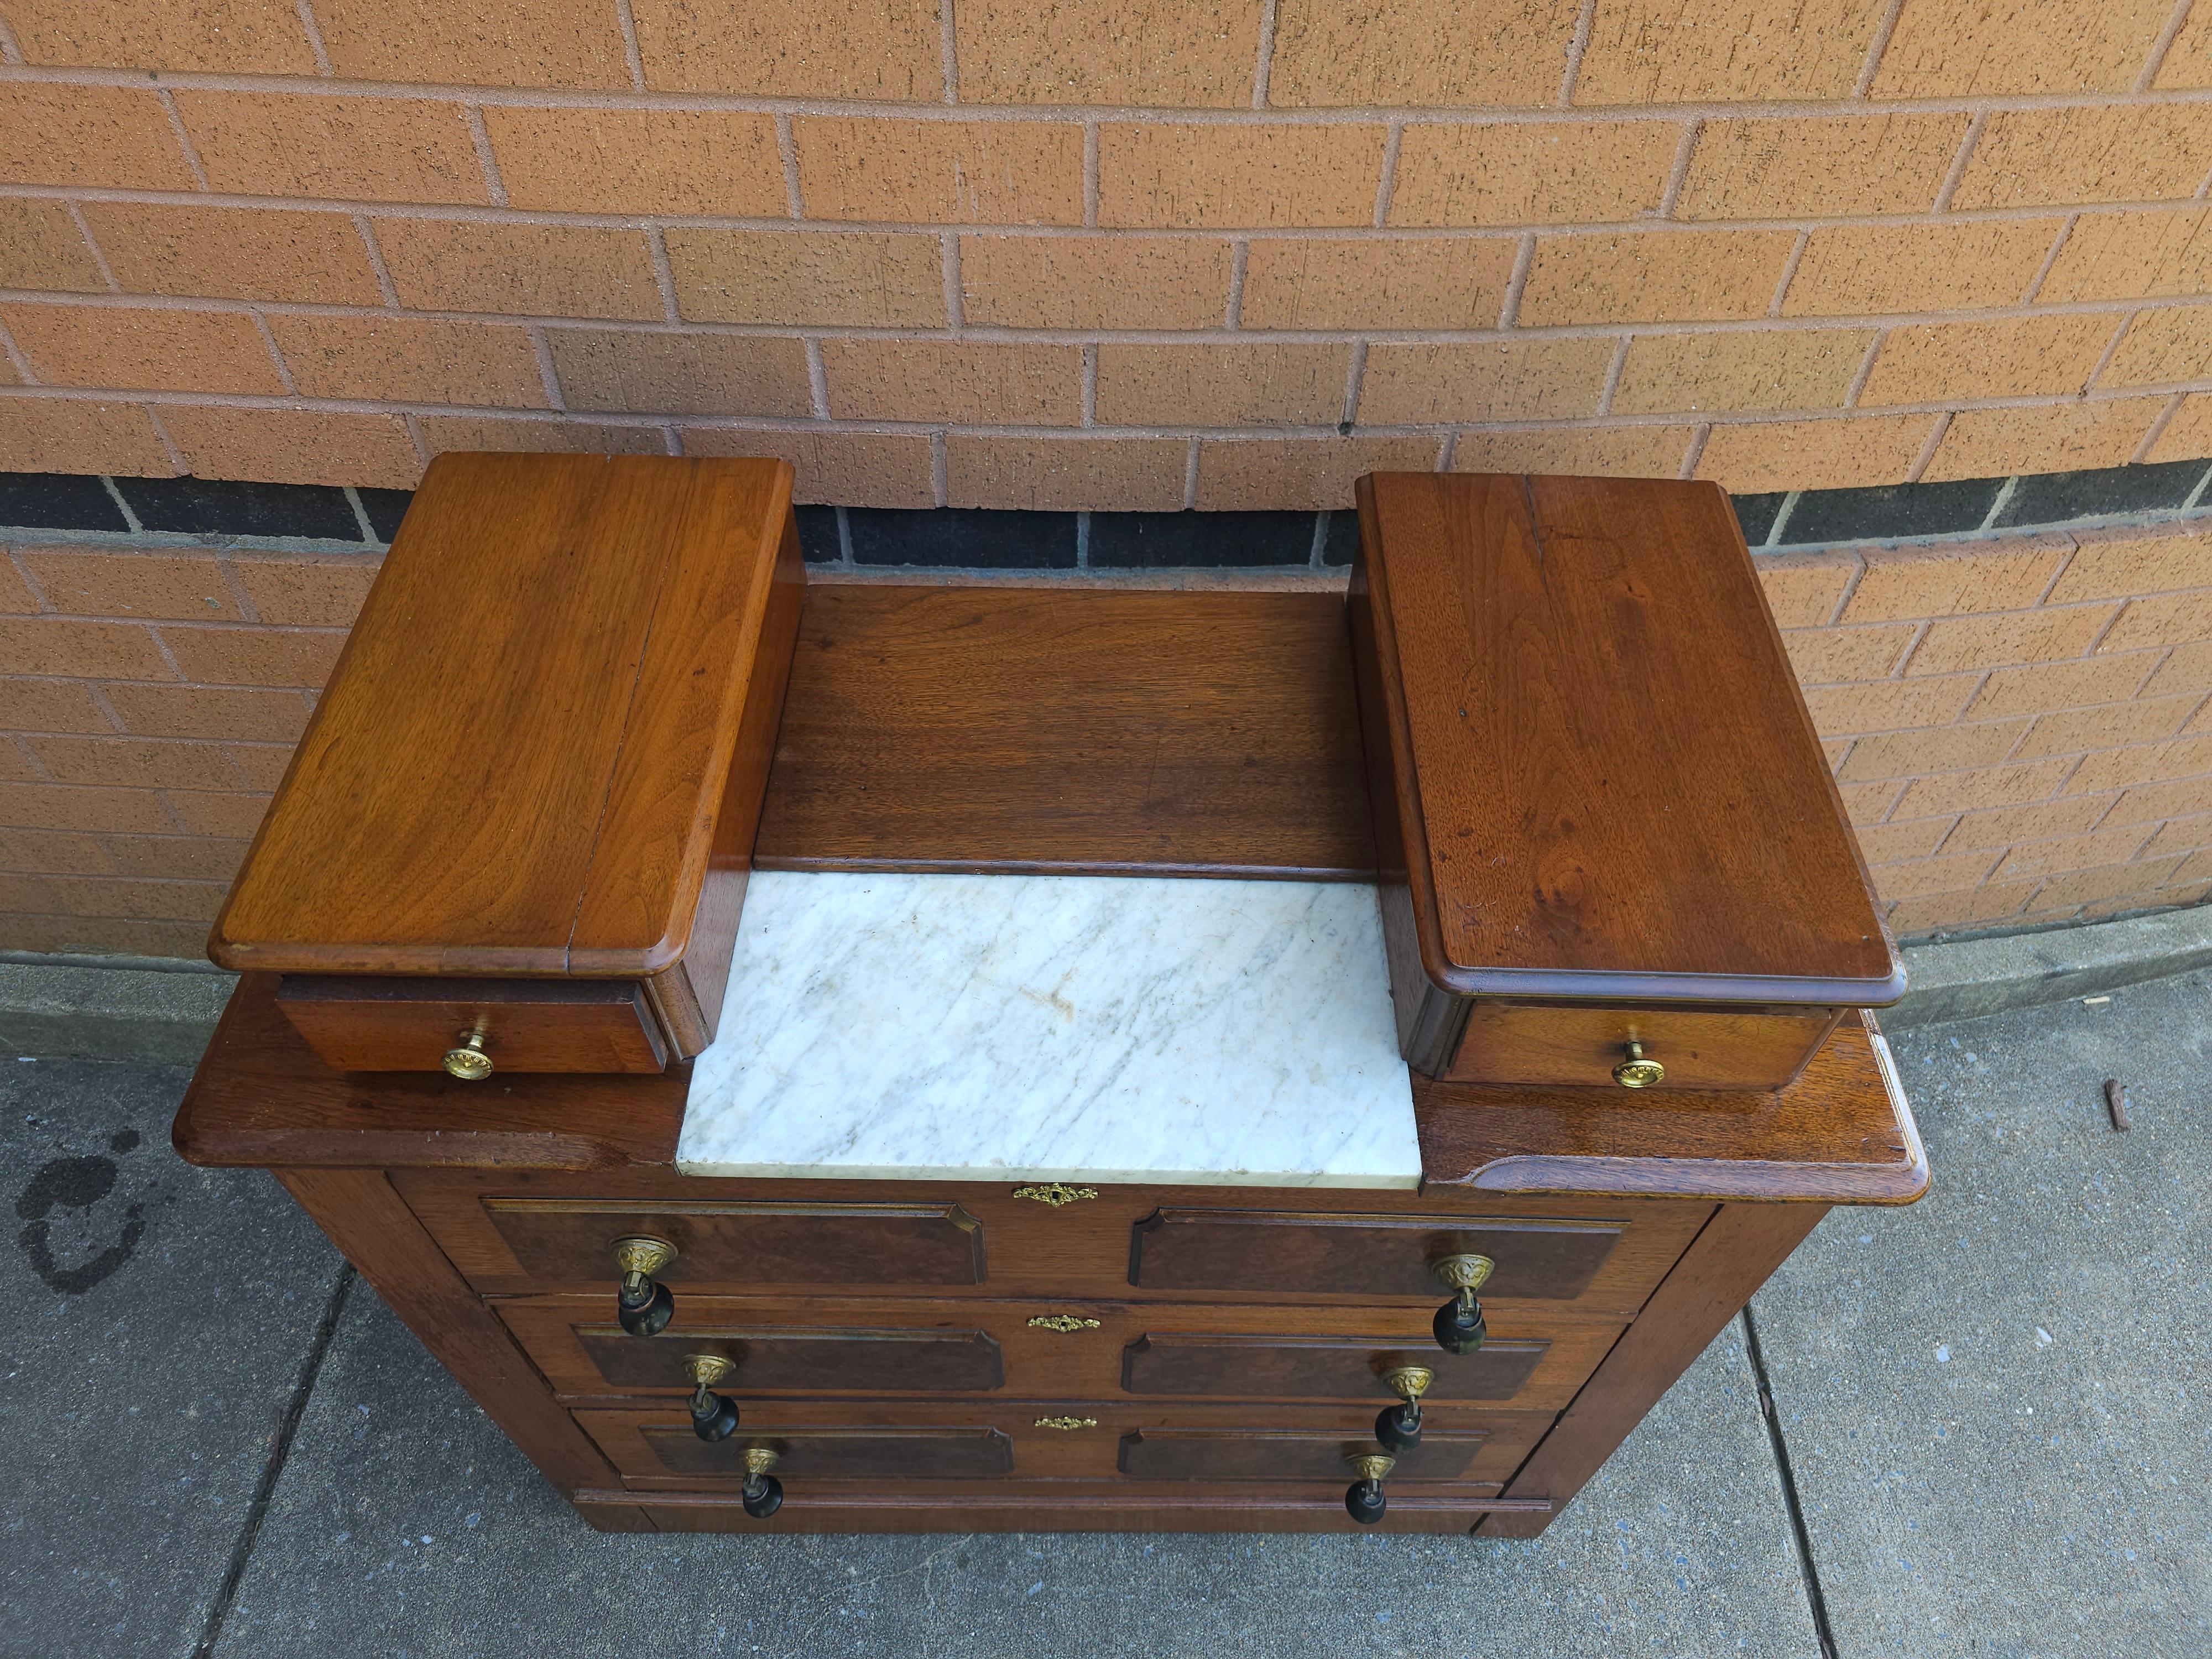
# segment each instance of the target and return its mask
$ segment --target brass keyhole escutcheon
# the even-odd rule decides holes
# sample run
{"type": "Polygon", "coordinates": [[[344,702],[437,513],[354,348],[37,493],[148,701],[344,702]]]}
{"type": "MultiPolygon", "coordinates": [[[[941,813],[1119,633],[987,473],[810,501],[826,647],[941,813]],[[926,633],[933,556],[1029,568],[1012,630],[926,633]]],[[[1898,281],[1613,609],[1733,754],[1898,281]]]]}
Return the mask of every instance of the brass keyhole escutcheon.
{"type": "Polygon", "coordinates": [[[1024,1185],[1013,1189],[1012,1196],[1042,1203],[1054,1209],[1079,1201],[1097,1199],[1098,1194],[1095,1187],[1073,1186],[1054,1181],[1037,1185],[1024,1185]]]}
{"type": "Polygon", "coordinates": [[[494,1060],[485,1050],[486,1033],[481,1025],[462,1035],[461,1043],[444,1053],[442,1062],[444,1070],[457,1079],[471,1082],[483,1080],[491,1075],[495,1068],[494,1060]]]}
{"type": "Polygon", "coordinates": [[[1640,1089],[1655,1085],[1664,1080],[1665,1067],[1659,1060],[1645,1056],[1641,1041],[1631,1039],[1626,1044],[1626,1058],[1613,1069],[1612,1074],[1615,1081],[1624,1088],[1640,1089]]]}
{"type": "Polygon", "coordinates": [[[1097,1427],[1097,1419],[1087,1417],[1058,1416],[1037,1418],[1033,1424],[1035,1427],[1063,1431],[1073,1431],[1097,1427]]]}
{"type": "Polygon", "coordinates": [[[1064,1334],[1100,1328],[1101,1321],[1094,1318],[1060,1314],[1033,1316],[1026,1321],[1028,1328],[1048,1329],[1064,1334]]]}

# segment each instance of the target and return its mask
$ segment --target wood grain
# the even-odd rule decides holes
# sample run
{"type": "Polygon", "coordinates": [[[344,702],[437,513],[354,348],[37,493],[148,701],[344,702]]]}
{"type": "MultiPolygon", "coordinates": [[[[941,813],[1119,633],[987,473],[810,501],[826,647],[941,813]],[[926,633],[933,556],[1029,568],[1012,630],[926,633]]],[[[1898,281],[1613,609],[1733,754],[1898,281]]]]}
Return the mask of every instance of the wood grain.
{"type": "Polygon", "coordinates": [[[658,974],[684,953],[701,896],[789,507],[790,468],[781,462],[637,457],[447,454],[432,463],[217,921],[210,955],[230,969],[328,972],[614,976],[658,974]]]}
{"type": "MultiPolygon", "coordinates": [[[[1826,1214],[1826,1206],[1723,1205],[1618,1344],[1506,1488],[1508,1497],[1544,1497],[1561,1510],[1601,1467],[1654,1405],[1826,1214]]],[[[1528,1537],[1542,1530],[1548,1515],[1490,1516],[1476,1529],[1484,1535],[1528,1537]]]]}
{"type": "Polygon", "coordinates": [[[1178,593],[1102,590],[818,586],[809,590],[775,761],[754,854],[757,868],[1034,872],[1369,879],[1373,863],[1341,600],[1330,593],[1178,593]]]}
{"type": "MultiPolygon", "coordinates": [[[[579,1507],[589,1516],[605,1510],[624,1514],[644,1495],[643,1511],[657,1531],[798,1534],[1145,1532],[1148,1533],[1352,1534],[1367,1532],[1346,1516],[1340,1489],[1269,1487],[1221,1492],[1153,1482],[1141,1493],[1065,1482],[1006,1483],[992,1492],[951,1494],[939,1489],[872,1493],[811,1492],[804,1505],[787,1504],[767,1523],[747,1516],[735,1492],[591,1492],[579,1507]]],[[[1395,1495],[1376,1532],[1404,1535],[1464,1535],[1483,1515],[1500,1511],[1545,1513],[1546,1501],[1491,1498],[1488,1486],[1447,1489],[1413,1487],[1395,1495]]]]}
{"type": "Polygon", "coordinates": [[[1448,1082],[1553,1085],[1620,1088],[1611,1075],[1633,1039],[1666,1069],[1663,1079],[1645,1092],[1685,1090],[1774,1090],[1798,1077],[1844,1012],[1830,1007],[1702,1008],[1662,1004],[1631,1007],[1479,997],[1469,1003],[1456,1052],[1439,1079],[1448,1082]]]}
{"type": "Polygon", "coordinates": [[[658,1074],[666,1068],[667,1052],[642,986],[635,981],[453,979],[392,975],[283,975],[277,994],[277,1006],[326,1066],[341,1072],[440,1072],[444,1053],[477,1032],[498,1075],[521,1073],[613,1073],[658,1074]]]}
{"type": "Polygon", "coordinates": [[[1885,1045],[1863,1011],[1847,1016],[1797,1082],[1778,1092],[1680,1091],[1632,1096],[1615,1087],[1567,1090],[1444,1084],[1413,1078],[1416,1118],[1430,1188],[1455,1184],[1492,1193],[1606,1193],[1830,1203],[1908,1204],[1925,1194],[1930,1179],[1926,1155],[1885,1045]]]}
{"type": "Polygon", "coordinates": [[[1725,495],[1712,484],[1588,478],[1376,474],[1359,483],[1363,538],[1354,624],[1382,690],[1391,740],[1370,757],[1399,817],[1421,957],[1431,981],[1451,992],[1488,994],[1881,1005],[1902,994],[1902,978],[1822,753],[1725,495]]]}

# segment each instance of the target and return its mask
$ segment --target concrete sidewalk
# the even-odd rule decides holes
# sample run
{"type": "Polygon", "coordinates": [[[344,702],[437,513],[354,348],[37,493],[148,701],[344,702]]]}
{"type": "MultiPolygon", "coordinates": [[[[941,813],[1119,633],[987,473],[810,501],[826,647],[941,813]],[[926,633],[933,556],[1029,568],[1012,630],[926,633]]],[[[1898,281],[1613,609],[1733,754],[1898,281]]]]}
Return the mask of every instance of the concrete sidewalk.
{"type": "Polygon", "coordinates": [[[76,1060],[0,1062],[0,1170],[21,1229],[0,1285],[10,1340],[0,1403],[0,1654],[414,1656],[620,1653],[995,1656],[1041,1654],[1784,1655],[2200,1656],[2212,1651],[2212,1451],[2203,1279],[2212,1256],[2212,974],[2197,971],[2078,1001],[1902,1033],[1896,1048],[1935,1169],[1936,1193],[1912,1210],[1836,1212],[1548,1534],[1530,1543],[1354,1537],[1006,1536],[859,1539],[599,1536],[577,1521],[264,1175],[194,1171],[167,1152],[167,1130],[185,1073],[76,1060]],[[2129,1084],[2136,1128],[2116,1134],[2101,1102],[2106,1076],[2129,1084]]]}

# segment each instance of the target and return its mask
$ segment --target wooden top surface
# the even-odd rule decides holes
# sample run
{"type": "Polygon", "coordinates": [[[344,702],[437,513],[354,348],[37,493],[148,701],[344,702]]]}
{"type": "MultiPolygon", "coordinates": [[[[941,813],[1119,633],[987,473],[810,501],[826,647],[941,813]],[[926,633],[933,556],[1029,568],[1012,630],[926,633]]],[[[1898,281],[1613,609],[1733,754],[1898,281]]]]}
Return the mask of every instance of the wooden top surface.
{"type": "Polygon", "coordinates": [[[223,967],[299,971],[609,975],[657,972],[683,954],[696,909],[792,484],[789,466],[774,460],[448,453],[433,461],[216,923],[209,954],[223,967]]]}
{"type": "Polygon", "coordinates": [[[1372,592],[1418,934],[1429,975],[1447,990],[1485,994],[1886,1004],[1904,985],[1832,781],[1726,496],[1711,483],[1536,477],[1381,473],[1362,482],[1363,579],[1372,592]]]}
{"type": "MultiPolygon", "coordinates": [[[[1425,1182],[1491,1192],[1861,1203],[1908,1203],[1926,1190],[1927,1166],[1909,1110],[1862,1026],[1850,1021],[1796,1085],[1772,1095],[1675,1094],[1621,1104],[1611,1091],[1568,1089],[1477,1089],[1413,1080],[1425,1182]]],[[[691,1072],[685,1062],[658,1076],[515,1074],[492,1086],[459,1083],[436,1073],[341,1075],[322,1064],[276,1006],[276,975],[249,975],[241,980],[173,1125],[173,1144],[188,1163],[218,1167],[501,1168],[576,1170],[672,1167],[691,1072]]],[[[944,1182],[869,1182],[892,1197],[902,1188],[943,1188],[944,1182]]],[[[1376,1192],[1394,1202],[1411,1194],[1376,1192]]]]}
{"type": "Polygon", "coordinates": [[[809,588],[754,860],[757,868],[1183,874],[1319,879],[1372,879],[1373,855],[1341,596],[1329,592],[1176,592],[1097,589],[855,585],[809,588]]]}

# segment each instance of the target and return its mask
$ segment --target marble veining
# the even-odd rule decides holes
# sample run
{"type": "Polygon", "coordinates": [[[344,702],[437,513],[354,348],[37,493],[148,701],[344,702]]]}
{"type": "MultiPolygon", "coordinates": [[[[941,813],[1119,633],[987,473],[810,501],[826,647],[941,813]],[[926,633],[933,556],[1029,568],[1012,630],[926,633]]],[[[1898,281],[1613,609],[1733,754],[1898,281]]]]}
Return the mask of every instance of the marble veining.
{"type": "Polygon", "coordinates": [[[1421,1176],[1408,1076],[1398,1055],[1375,891],[1365,884],[1169,878],[760,872],[751,876],[717,1041],[696,1061],[677,1159],[680,1170],[701,1176],[1061,1181],[1413,1188],[1421,1176]]]}

